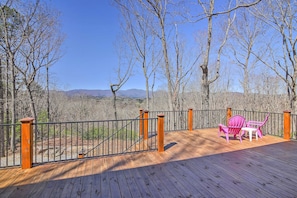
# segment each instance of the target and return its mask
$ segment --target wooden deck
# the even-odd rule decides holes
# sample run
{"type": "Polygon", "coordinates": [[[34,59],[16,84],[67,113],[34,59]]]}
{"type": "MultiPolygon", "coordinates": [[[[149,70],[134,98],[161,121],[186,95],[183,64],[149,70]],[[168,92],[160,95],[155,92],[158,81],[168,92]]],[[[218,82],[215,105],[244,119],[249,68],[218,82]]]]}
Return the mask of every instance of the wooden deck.
{"type": "Polygon", "coordinates": [[[172,132],[165,135],[166,150],[162,153],[150,152],[93,159],[88,159],[39,165],[31,169],[12,168],[0,170],[0,197],[101,197],[202,197],[297,197],[297,141],[285,141],[281,138],[266,136],[256,142],[255,138],[251,143],[246,137],[241,144],[238,140],[230,139],[230,144],[226,143],[225,137],[217,137],[217,129],[205,129],[191,132],[172,132]]]}

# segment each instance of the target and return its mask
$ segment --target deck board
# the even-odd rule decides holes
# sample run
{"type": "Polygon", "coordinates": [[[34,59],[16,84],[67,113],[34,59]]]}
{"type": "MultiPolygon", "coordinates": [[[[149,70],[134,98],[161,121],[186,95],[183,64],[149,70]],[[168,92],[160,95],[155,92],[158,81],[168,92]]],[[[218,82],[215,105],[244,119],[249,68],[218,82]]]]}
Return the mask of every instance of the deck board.
{"type": "Polygon", "coordinates": [[[297,141],[286,141],[282,138],[271,136],[265,136],[257,141],[253,139],[251,143],[248,138],[244,138],[242,143],[237,139],[230,138],[230,143],[227,143],[224,136],[218,137],[217,129],[204,129],[190,132],[186,131],[165,133],[165,149],[164,153],[152,152],[147,152],[98,158],[88,158],[65,162],[51,163],[35,166],[31,169],[12,168],[0,169],[0,189],[1,197],[111,197],[221,197],[297,197],[296,185],[297,181],[297,141]]]}
{"type": "Polygon", "coordinates": [[[156,165],[151,165],[153,166],[145,167],[143,169],[145,173],[147,178],[149,179],[150,185],[152,185],[156,186],[157,190],[158,191],[154,192],[159,194],[159,197],[164,197],[164,198],[168,197],[172,197],[172,192],[168,187],[164,185],[164,181],[162,181],[162,180],[156,171],[156,165]]]}
{"type": "Polygon", "coordinates": [[[43,194],[47,194],[46,189],[51,189],[49,190],[55,189],[54,187],[56,183],[56,181],[52,181],[51,182],[50,177],[51,179],[54,174],[57,174],[62,171],[62,168],[58,168],[57,165],[56,165],[49,174],[39,174],[32,178],[31,184],[34,184],[35,187],[30,189],[26,194],[29,194],[34,197],[40,196],[43,194]],[[47,180],[47,182],[42,182],[45,180],[47,180]]]}
{"type": "Polygon", "coordinates": [[[99,174],[95,174],[88,177],[91,177],[93,182],[92,183],[91,190],[88,192],[86,193],[89,193],[91,198],[93,197],[97,197],[99,196],[101,192],[100,193],[101,189],[101,179],[99,174]]]}
{"type": "Polygon", "coordinates": [[[142,194],[139,189],[137,185],[136,181],[134,177],[134,173],[130,170],[132,169],[128,169],[121,174],[124,174],[125,176],[130,190],[130,194],[133,196],[131,197],[142,197],[142,194]]]}
{"type": "MultiPolygon", "coordinates": [[[[265,186],[265,184],[269,182],[268,181],[263,173],[259,175],[255,174],[256,171],[258,167],[254,167],[254,165],[250,163],[250,161],[249,156],[239,158],[239,156],[232,153],[230,156],[228,152],[228,156],[224,155],[218,158],[212,160],[211,162],[216,161],[216,165],[220,163],[220,167],[216,167],[219,169],[221,168],[223,172],[227,172],[230,174],[232,174],[237,177],[236,180],[226,182],[227,177],[226,179],[224,176],[224,181],[227,183],[232,184],[237,184],[232,186],[236,186],[240,185],[240,187],[240,188],[244,188],[249,189],[250,193],[250,195],[255,194],[254,197],[274,197],[276,196],[274,194],[270,194],[270,190],[274,187],[272,186],[265,186]],[[235,158],[240,159],[240,163],[237,159],[235,158]],[[245,184],[241,186],[242,182],[245,184]],[[234,171],[236,174],[231,173],[234,171]]],[[[213,163],[208,163],[206,164],[210,165],[213,163]]]]}

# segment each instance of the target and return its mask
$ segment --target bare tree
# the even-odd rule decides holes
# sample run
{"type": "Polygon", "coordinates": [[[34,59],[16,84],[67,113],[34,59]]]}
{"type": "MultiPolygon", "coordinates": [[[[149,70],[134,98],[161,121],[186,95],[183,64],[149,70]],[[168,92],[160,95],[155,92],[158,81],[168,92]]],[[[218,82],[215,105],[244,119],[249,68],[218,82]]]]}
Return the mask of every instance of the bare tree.
{"type": "Polygon", "coordinates": [[[157,37],[161,40],[162,49],[163,61],[165,71],[165,75],[167,80],[168,100],[169,109],[172,111],[173,109],[173,104],[172,85],[173,87],[171,80],[171,69],[168,51],[169,51],[168,46],[168,44],[166,32],[166,19],[169,13],[167,9],[168,3],[169,5],[168,0],[138,0],[139,4],[141,5],[143,9],[149,12],[154,16],[154,22],[155,20],[157,25],[152,27],[152,30],[157,37]]]}
{"type": "MultiPolygon", "coordinates": [[[[37,115],[34,100],[32,86],[36,87],[36,77],[40,72],[41,68],[51,64],[56,60],[58,49],[61,43],[60,37],[56,35],[59,33],[57,28],[56,23],[55,13],[48,9],[45,4],[41,4],[39,0],[24,1],[12,0],[7,0],[5,4],[1,4],[0,17],[1,26],[0,31],[1,36],[0,40],[0,44],[2,55],[6,61],[6,65],[7,77],[6,76],[7,88],[6,95],[7,97],[7,102],[10,102],[10,115],[7,111],[7,119],[10,119],[12,124],[16,123],[16,107],[18,90],[27,90],[28,92],[31,113],[21,114],[28,116],[33,116],[37,122],[37,115]],[[8,101],[9,96],[11,101],[8,101]]],[[[11,130],[11,150],[14,151],[15,133],[14,124],[11,130]]]]}
{"type": "Polygon", "coordinates": [[[60,58],[60,47],[63,41],[63,37],[59,30],[58,21],[58,14],[54,10],[50,9],[45,6],[38,4],[36,10],[31,17],[32,17],[31,23],[29,25],[30,30],[28,31],[27,36],[24,43],[20,49],[21,58],[23,61],[19,63],[16,67],[21,77],[28,94],[30,103],[31,114],[35,119],[35,121],[38,121],[38,115],[36,111],[34,96],[34,83],[36,83],[36,76],[40,73],[42,68],[47,69],[60,58]]]}
{"type": "Polygon", "coordinates": [[[136,56],[137,54],[136,60],[139,62],[142,69],[145,80],[146,94],[146,107],[149,111],[150,88],[149,90],[150,84],[150,79],[152,75],[156,69],[156,62],[158,62],[158,56],[156,52],[155,43],[155,36],[152,32],[151,27],[151,20],[152,16],[146,10],[142,9],[141,4],[137,1],[131,0],[125,1],[119,0],[115,0],[116,4],[118,5],[122,15],[124,19],[124,23],[123,28],[126,31],[125,34],[127,38],[126,41],[132,51],[136,51],[136,56]]]}
{"type": "MultiPolygon", "coordinates": [[[[179,99],[181,90],[180,87],[183,79],[189,74],[192,67],[189,66],[190,64],[185,65],[182,55],[181,44],[177,36],[173,37],[168,36],[173,29],[177,26],[176,18],[179,18],[177,13],[175,9],[178,9],[178,6],[176,6],[174,1],[166,0],[138,0],[137,4],[143,12],[148,14],[150,20],[147,24],[150,31],[155,36],[159,39],[162,51],[162,60],[159,64],[162,71],[165,75],[167,90],[167,97],[168,102],[166,102],[170,111],[175,111],[179,106],[179,99]]],[[[140,20],[136,20],[136,23],[140,23],[140,20]]],[[[178,35],[178,31],[175,31],[176,35],[178,35]]],[[[142,18],[139,19],[143,20],[142,18]]]]}
{"type": "MultiPolygon", "coordinates": [[[[18,10],[12,6],[16,2],[7,0],[5,4],[1,4],[0,14],[1,26],[1,31],[0,44],[4,54],[6,61],[7,75],[7,97],[9,92],[11,96],[11,100],[10,104],[11,104],[10,110],[11,114],[11,123],[15,125],[16,119],[16,75],[17,75],[15,67],[16,67],[18,53],[20,48],[24,42],[24,38],[25,40],[29,21],[20,14],[20,10],[18,10]],[[10,91],[8,88],[10,86],[10,91]]],[[[11,133],[11,142],[10,146],[12,151],[16,150],[14,145],[15,139],[15,129],[12,124],[11,133]]],[[[9,119],[9,115],[7,113],[7,119],[9,119]]]]}
{"type": "Polygon", "coordinates": [[[252,93],[250,76],[254,76],[257,74],[257,65],[260,66],[258,63],[259,61],[256,56],[252,54],[257,53],[259,57],[262,57],[263,49],[263,42],[260,41],[265,39],[263,36],[266,30],[265,25],[262,21],[254,17],[248,10],[243,9],[237,11],[236,14],[237,16],[233,26],[232,25],[230,36],[230,48],[233,52],[233,56],[230,57],[234,59],[242,75],[238,77],[243,89],[245,108],[249,109],[248,105],[250,105],[250,108],[255,108],[253,100],[252,102],[253,97],[250,97],[250,93],[252,93]]]}
{"type": "Polygon", "coordinates": [[[247,105],[251,105],[251,109],[253,109],[257,111],[262,111],[279,112],[280,110],[289,109],[289,106],[287,102],[286,94],[284,89],[285,85],[283,81],[269,69],[262,69],[261,72],[256,73],[258,74],[253,74],[251,77],[251,81],[253,82],[252,86],[253,93],[249,95],[251,99],[252,97],[252,101],[250,101],[250,104],[245,104],[247,105]]]}
{"type": "MultiPolygon", "coordinates": [[[[173,84],[171,93],[173,100],[173,108],[178,111],[183,110],[183,106],[185,98],[185,93],[187,85],[194,73],[193,69],[195,66],[201,55],[200,53],[197,58],[196,57],[194,61],[192,60],[185,60],[185,42],[184,42],[180,39],[178,30],[178,26],[179,25],[175,24],[175,28],[174,49],[175,49],[174,53],[175,57],[173,57],[174,63],[172,63],[172,67],[171,71],[173,75],[169,81],[173,84]]],[[[187,53],[188,56],[191,53],[187,53]]],[[[194,57],[196,56],[195,54],[194,57]]]]}
{"type": "MultiPolygon", "coordinates": [[[[3,124],[4,124],[4,108],[5,110],[4,101],[4,91],[3,93],[4,88],[3,83],[3,78],[2,60],[0,57],[0,123],[3,124]]],[[[1,124],[0,129],[0,157],[1,157],[5,156],[5,150],[4,141],[5,137],[4,132],[4,128],[1,124]]]]}
{"type": "Polygon", "coordinates": [[[209,76],[209,62],[211,50],[213,47],[212,43],[213,39],[213,17],[215,16],[214,11],[215,4],[215,0],[210,0],[208,5],[200,0],[198,2],[203,9],[205,15],[207,19],[207,40],[204,54],[202,63],[200,67],[202,71],[201,82],[202,106],[203,109],[209,109],[210,88],[210,84],[217,80],[219,76],[220,64],[220,58],[222,50],[226,42],[229,30],[232,23],[231,19],[229,21],[226,29],[224,38],[221,44],[217,53],[216,71],[213,77],[211,79],[209,76]]]}
{"type": "Polygon", "coordinates": [[[128,69],[127,72],[123,75],[125,76],[121,76],[120,70],[118,70],[118,81],[116,83],[112,84],[110,84],[110,88],[112,92],[113,96],[113,100],[114,116],[115,120],[119,119],[118,118],[117,109],[116,100],[117,102],[117,94],[116,96],[117,91],[119,91],[122,86],[126,83],[129,78],[129,73],[128,69]]]}
{"type": "Polygon", "coordinates": [[[134,63],[134,59],[130,57],[134,57],[126,54],[124,49],[121,45],[124,44],[125,46],[125,43],[116,43],[118,44],[117,48],[119,52],[118,54],[119,58],[119,65],[115,73],[117,75],[116,78],[115,83],[110,83],[110,88],[113,95],[113,101],[114,117],[116,121],[118,119],[117,106],[117,93],[121,88],[129,79],[132,74],[132,71],[134,63]]]}
{"type": "Polygon", "coordinates": [[[273,71],[279,77],[285,82],[287,89],[287,94],[291,111],[294,112],[296,111],[297,99],[296,91],[297,67],[297,51],[296,47],[297,37],[297,25],[296,21],[297,9],[296,1],[292,1],[286,0],[285,1],[279,0],[267,0],[261,7],[256,9],[255,14],[257,16],[265,22],[272,27],[272,28],[267,37],[270,35],[276,35],[273,38],[273,43],[267,43],[270,49],[269,54],[270,60],[258,57],[260,61],[273,71]]]}
{"type": "Polygon", "coordinates": [[[225,31],[225,39],[221,43],[217,52],[216,71],[213,77],[209,76],[209,69],[211,50],[215,49],[214,48],[213,43],[213,21],[215,16],[221,16],[226,14],[230,15],[232,11],[241,8],[246,8],[255,5],[261,1],[261,0],[256,1],[251,3],[241,3],[235,2],[239,4],[237,4],[233,7],[231,7],[231,0],[228,4],[228,9],[221,11],[214,12],[215,6],[215,0],[206,1],[198,0],[198,4],[203,10],[203,15],[199,15],[198,21],[206,19],[207,21],[207,39],[206,43],[205,52],[202,63],[200,66],[202,73],[201,79],[202,109],[209,109],[209,102],[210,84],[214,82],[219,78],[220,62],[220,58],[222,50],[226,42],[229,28],[230,30],[231,23],[230,16],[229,21],[227,27],[225,31]]]}

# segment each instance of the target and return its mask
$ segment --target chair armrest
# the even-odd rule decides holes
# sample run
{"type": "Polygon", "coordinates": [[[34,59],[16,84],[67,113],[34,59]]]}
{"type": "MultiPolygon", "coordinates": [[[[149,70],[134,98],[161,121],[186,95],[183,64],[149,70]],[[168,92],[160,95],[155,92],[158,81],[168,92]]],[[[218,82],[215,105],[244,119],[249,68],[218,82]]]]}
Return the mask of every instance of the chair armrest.
{"type": "Polygon", "coordinates": [[[263,122],[257,121],[248,121],[247,123],[247,127],[254,126],[259,126],[263,124],[263,122]]]}
{"type": "Polygon", "coordinates": [[[219,131],[224,131],[222,130],[227,128],[225,125],[221,124],[219,124],[219,131]]]}

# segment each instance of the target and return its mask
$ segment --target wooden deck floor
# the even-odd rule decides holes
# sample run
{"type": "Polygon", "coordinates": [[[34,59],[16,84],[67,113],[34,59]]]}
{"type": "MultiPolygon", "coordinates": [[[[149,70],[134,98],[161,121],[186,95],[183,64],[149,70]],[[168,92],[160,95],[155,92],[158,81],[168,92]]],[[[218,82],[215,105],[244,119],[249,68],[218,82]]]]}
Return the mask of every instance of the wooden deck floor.
{"type": "Polygon", "coordinates": [[[67,162],[52,163],[37,166],[31,169],[12,168],[0,170],[0,197],[88,197],[188,197],[297,197],[297,141],[285,141],[279,137],[265,136],[257,141],[253,139],[252,143],[246,137],[241,144],[238,140],[231,139],[229,145],[223,137],[217,137],[217,129],[205,129],[191,132],[177,132],[167,133],[165,137],[166,150],[162,153],[150,152],[93,159],[86,159],[67,162]]]}

